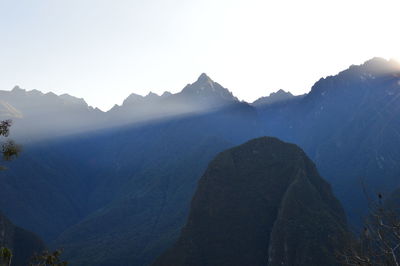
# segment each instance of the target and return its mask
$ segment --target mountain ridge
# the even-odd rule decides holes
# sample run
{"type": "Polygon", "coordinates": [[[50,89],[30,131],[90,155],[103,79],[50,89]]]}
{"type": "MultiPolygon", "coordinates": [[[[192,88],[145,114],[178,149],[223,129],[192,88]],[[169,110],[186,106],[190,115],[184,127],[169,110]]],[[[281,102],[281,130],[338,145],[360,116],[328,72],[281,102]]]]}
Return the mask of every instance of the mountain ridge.
{"type": "Polygon", "coordinates": [[[366,208],[361,187],[358,181],[361,175],[368,186],[383,193],[390,193],[393,188],[400,187],[398,176],[400,158],[398,133],[400,129],[400,77],[394,72],[380,76],[369,77],[358,67],[352,67],[350,72],[324,79],[315,86],[312,94],[279,103],[255,107],[243,102],[234,102],[216,110],[211,108],[204,113],[193,113],[145,122],[129,124],[100,131],[93,131],[55,139],[49,143],[43,142],[37,145],[24,145],[24,152],[19,160],[9,163],[9,171],[0,174],[4,176],[4,186],[0,186],[0,208],[19,225],[39,233],[47,240],[66,245],[65,253],[74,262],[81,261],[83,265],[89,265],[89,256],[112,245],[113,251],[101,258],[93,256],[96,265],[110,265],[116,257],[121,265],[131,260],[140,265],[146,265],[175,240],[185,220],[191,196],[204,164],[210,160],[215,153],[258,136],[269,135],[300,146],[316,164],[322,176],[331,183],[336,194],[343,204],[352,224],[365,214],[366,208]],[[106,226],[112,216],[120,226],[110,228],[106,226]],[[84,243],[84,239],[94,241],[91,249],[84,243]],[[39,199],[35,191],[43,191],[39,199]],[[15,197],[20,205],[15,207],[15,197]]]}
{"type": "MultiPolygon", "coordinates": [[[[341,71],[335,75],[330,75],[317,81],[312,87],[313,87],[321,81],[328,79],[332,77],[345,74],[354,70],[361,70],[369,74],[375,74],[379,75],[391,73],[395,74],[400,71],[400,63],[393,59],[386,60],[386,59],[378,57],[374,57],[358,65],[351,65],[346,69],[341,71]]],[[[162,96],[166,96],[173,95],[181,93],[186,89],[190,87],[194,84],[200,82],[206,84],[210,84],[211,89],[216,85],[223,87],[212,80],[206,73],[202,73],[194,83],[186,85],[180,92],[173,93],[166,91],[161,95],[149,91],[147,95],[143,96],[135,93],[132,93],[126,97],[124,101],[125,101],[132,96],[136,96],[139,98],[145,98],[153,95],[158,97],[162,96]]],[[[76,101],[84,102],[87,105],[86,101],[82,98],[72,96],[67,93],[65,93],[58,95],[52,92],[44,93],[40,91],[35,89],[29,90],[22,89],[19,85],[15,85],[13,89],[9,91],[7,90],[0,90],[0,93],[8,92],[12,92],[34,94],[38,94],[42,95],[63,97],[66,99],[67,97],[76,101]]],[[[286,92],[281,89],[280,89],[275,92],[271,92],[269,96],[262,96],[258,99],[252,102],[254,103],[258,100],[264,97],[274,96],[282,94],[283,91],[289,96],[292,96],[291,92],[286,92]]],[[[237,100],[237,98],[232,95],[232,92],[228,91],[228,92],[233,98],[237,100]]],[[[98,109],[97,107],[93,107],[88,105],[88,107],[94,109],[98,109]]],[[[104,112],[109,112],[113,108],[104,112]]],[[[370,78],[374,78],[371,75],[370,78]]],[[[313,91],[311,89],[309,92],[313,91]]]]}

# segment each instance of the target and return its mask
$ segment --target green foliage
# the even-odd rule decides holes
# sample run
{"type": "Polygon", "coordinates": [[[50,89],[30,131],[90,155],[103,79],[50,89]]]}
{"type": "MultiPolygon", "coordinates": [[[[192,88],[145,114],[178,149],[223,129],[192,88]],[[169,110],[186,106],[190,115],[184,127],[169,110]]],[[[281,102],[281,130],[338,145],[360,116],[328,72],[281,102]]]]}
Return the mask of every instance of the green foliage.
{"type": "Polygon", "coordinates": [[[9,133],[9,128],[11,127],[12,123],[12,121],[10,120],[5,120],[0,122],[0,136],[8,137],[9,133]]]}
{"type": "Polygon", "coordinates": [[[39,255],[36,255],[32,260],[30,264],[30,266],[64,266],[68,265],[67,261],[62,261],[60,258],[62,251],[60,250],[56,250],[52,252],[46,251],[39,255]]]}
{"type": "MultiPolygon", "coordinates": [[[[9,161],[11,160],[18,155],[21,151],[21,146],[17,144],[13,141],[12,140],[8,140],[1,144],[1,146],[0,151],[3,156],[3,160],[5,161],[9,161]]],[[[12,120],[5,120],[0,122],[0,136],[7,137],[9,136],[10,128],[12,124],[12,120]]],[[[0,166],[0,170],[2,170],[7,169],[3,166],[0,166]]]]}
{"type": "Polygon", "coordinates": [[[6,142],[2,144],[2,147],[1,151],[3,155],[3,159],[7,161],[9,161],[15,157],[20,153],[21,149],[20,145],[16,144],[15,142],[11,140],[7,140],[6,142]]]}
{"type": "Polygon", "coordinates": [[[1,247],[0,250],[0,266],[7,266],[11,265],[12,257],[13,256],[11,250],[5,247],[1,247]]]}

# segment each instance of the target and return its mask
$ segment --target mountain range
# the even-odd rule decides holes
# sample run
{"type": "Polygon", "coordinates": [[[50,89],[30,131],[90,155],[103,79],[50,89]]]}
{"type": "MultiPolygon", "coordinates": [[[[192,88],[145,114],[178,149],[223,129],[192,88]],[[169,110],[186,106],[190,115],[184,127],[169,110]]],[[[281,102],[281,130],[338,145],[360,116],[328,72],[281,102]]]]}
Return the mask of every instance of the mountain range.
{"type": "Polygon", "coordinates": [[[226,89],[203,74],[193,83],[185,87],[180,93],[142,96],[131,95],[122,104],[105,113],[90,107],[83,101],[72,97],[15,89],[9,92],[0,92],[0,119],[12,118],[14,122],[11,136],[24,143],[24,151],[18,159],[7,164],[9,170],[0,172],[0,208],[14,223],[38,234],[53,247],[65,247],[65,257],[74,265],[148,265],[175,243],[189,214],[190,203],[202,174],[206,171],[208,163],[220,152],[257,137],[272,136],[297,145],[314,161],[322,177],[332,185],[333,191],[344,207],[350,225],[359,226],[368,209],[362,187],[370,193],[380,192],[388,194],[400,187],[399,175],[400,148],[400,67],[396,62],[375,58],[357,66],[352,66],[336,75],[320,79],[307,95],[295,96],[281,91],[252,103],[241,102],[226,89]]]}
{"type": "Polygon", "coordinates": [[[133,93],[126,98],[121,106],[116,105],[107,112],[103,112],[99,109],[90,107],[83,99],[64,94],[59,96],[51,92],[44,94],[37,90],[26,91],[17,86],[11,91],[0,91],[0,118],[5,119],[12,119],[14,123],[14,136],[24,142],[70,135],[90,131],[148,121],[163,119],[180,115],[186,115],[208,112],[240,101],[229,91],[210,79],[204,72],[199,77],[197,81],[184,87],[181,92],[173,94],[166,92],[160,96],[151,92],[144,97],[133,93]]]}

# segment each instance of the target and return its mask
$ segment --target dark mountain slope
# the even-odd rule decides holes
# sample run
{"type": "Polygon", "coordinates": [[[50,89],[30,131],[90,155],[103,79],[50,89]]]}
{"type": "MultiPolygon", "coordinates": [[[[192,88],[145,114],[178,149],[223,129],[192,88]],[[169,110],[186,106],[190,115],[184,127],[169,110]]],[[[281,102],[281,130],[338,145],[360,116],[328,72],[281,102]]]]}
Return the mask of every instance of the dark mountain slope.
{"type": "Polygon", "coordinates": [[[345,216],[340,204],[333,195],[329,186],[319,175],[314,165],[307,157],[301,149],[294,145],[282,142],[277,139],[264,137],[250,141],[244,144],[221,153],[211,162],[201,179],[192,201],[189,217],[177,243],[157,260],[153,265],[305,265],[337,265],[332,251],[340,242],[340,237],[345,231],[345,216]]]}
{"type": "Polygon", "coordinates": [[[32,233],[28,231],[16,226],[9,221],[5,216],[0,213],[0,247],[6,247],[10,249],[13,254],[12,261],[12,265],[19,266],[26,266],[29,262],[32,257],[35,253],[39,253],[45,249],[45,246],[43,242],[39,237],[32,233]]]}
{"type": "Polygon", "coordinates": [[[399,148],[400,142],[399,134],[400,130],[400,65],[395,62],[382,59],[375,58],[359,66],[353,66],[337,75],[328,77],[317,82],[313,87],[310,93],[302,99],[270,107],[259,107],[260,116],[264,119],[265,130],[269,134],[297,144],[305,150],[310,157],[314,160],[323,176],[332,184],[334,189],[350,216],[352,222],[359,223],[362,216],[366,214],[366,200],[363,194],[361,180],[363,180],[367,188],[386,193],[390,193],[393,187],[400,187],[398,176],[400,169],[398,162],[400,158],[399,148]]]}
{"type": "MultiPolygon", "coordinates": [[[[55,246],[64,245],[68,247],[65,253],[74,262],[87,263],[90,258],[98,264],[114,263],[120,266],[130,260],[141,266],[151,261],[175,240],[185,219],[196,183],[207,163],[214,155],[224,149],[261,135],[275,136],[297,144],[315,161],[322,175],[330,182],[353,220],[365,212],[364,197],[358,180],[363,177],[369,188],[387,194],[395,187],[399,187],[399,120],[399,75],[392,62],[374,59],[361,66],[353,66],[335,76],[322,79],[315,84],[310,94],[278,103],[257,106],[258,114],[252,106],[237,101],[204,77],[188,87],[185,93],[201,106],[204,99],[216,92],[216,102],[222,105],[208,107],[200,112],[182,114],[164,119],[155,120],[62,138],[46,142],[25,145],[22,157],[9,165],[9,171],[0,173],[0,179],[5,180],[0,187],[0,209],[18,225],[40,234],[44,239],[52,241],[64,232],[57,240],[55,246]],[[109,255],[95,256],[110,245],[114,249],[109,255]],[[89,246],[91,238],[96,245],[89,246]],[[119,223],[120,227],[108,226],[119,223]]],[[[12,117],[18,113],[17,107],[0,104],[0,113],[12,117]]],[[[149,95],[145,98],[171,97],[168,93],[162,96],[149,95]]],[[[135,104],[136,99],[133,95],[129,104],[135,104]]],[[[126,108],[126,116],[135,115],[126,108]]],[[[30,93],[16,90],[23,95],[30,93]]]]}
{"type": "Polygon", "coordinates": [[[218,152],[235,144],[257,136],[257,117],[254,109],[246,104],[238,103],[216,112],[170,120],[160,123],[147,125],[139,128],[135,127],[117,131],[113,134],[108,134],[104,142],[105,146],[101,156],[97,155],[99,167],[104,163],[108,165],[101,174],[95,176],[97,186],[91,192],[89,201],[98,204],[98,209],[81,222],[63,233],[53,246],[65,248],[65,254],[74,265],[126,265],[127,263],[137,265],[146,265],[157,256],[176,239],[188,212],[190,200],[199,178],[206,167],[208,161],[218,152]],[[108,253],[98,257],[98,250],[109,249],[108,253]],[[107,151],[119,151],[115,157],[107,151]],[[99,199],[105,196],[107,200],[100,203],[99,199]],[[114,140],[107,144],[108,139],[114,140]]]}
{"type": "Polygon", "coordinates": [[[7,163],[8,171],[0,171],[1,184],[0,189],[0,208],[15,224],[37,233],[46,241],[51,241],[69,226],[78,222],[87,211],[86,205],[89,177],[93,176],[90,165],[80,160],[85,154],[83,149],[95,152],[94,148],[82,142],[77,145],[68,146],[58,142],[48,142],[33,145],[23,145],[23,151],[17,160],[7,163]]]}

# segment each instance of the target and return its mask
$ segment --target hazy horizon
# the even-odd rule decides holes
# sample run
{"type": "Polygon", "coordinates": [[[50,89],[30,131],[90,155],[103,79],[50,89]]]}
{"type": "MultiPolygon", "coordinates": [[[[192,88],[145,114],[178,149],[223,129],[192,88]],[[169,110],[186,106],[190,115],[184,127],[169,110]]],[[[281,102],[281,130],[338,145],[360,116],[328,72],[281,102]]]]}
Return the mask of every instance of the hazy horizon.
{"type": "Polygon", "coordinates": [[[400,6],[399,1],[337,1],[330,3],[319,1],[302,1],[268,2],[256,0],[248,1],[204,1],[200,2],[175,0],[166,3],[160,0],[142,1],[121,1],[117,2],[88,0],[83,2],[75,0],[59,2],[44,0],[32,2],[30,1],[0,1],[0,33],[3,37],[0,52],[1,90],[10,90],[16,85],[29,90],[36,89],[43,92],[66,93],[86,100],[88,104],[106,111],[116,104],[120,104],[131,93],[146,95],[151,91],[160,95],[163,91],[178,92],[188,83],[194,82],[201,73],[205,72],[215,81],[227,88],[240,99],[249,102],[280,89],[291,92],[296,95],[306,93],[319,78],[335,74],[353,64],[360,64],[374,57],[399,58],[400,36],[396,33],[397,17],[400,6]]]}

